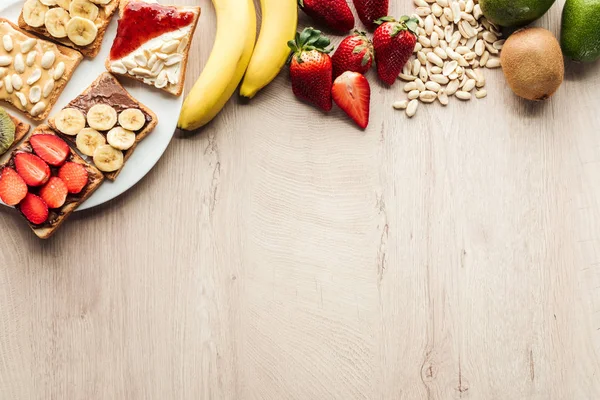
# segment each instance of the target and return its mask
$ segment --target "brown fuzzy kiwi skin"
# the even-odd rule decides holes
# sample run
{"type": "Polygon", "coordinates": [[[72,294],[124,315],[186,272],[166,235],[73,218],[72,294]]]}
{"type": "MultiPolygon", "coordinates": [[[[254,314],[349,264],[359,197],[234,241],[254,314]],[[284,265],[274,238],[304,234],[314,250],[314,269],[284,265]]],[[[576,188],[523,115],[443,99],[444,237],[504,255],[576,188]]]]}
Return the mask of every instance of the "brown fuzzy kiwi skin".
{"type": "Polygon", "coordinates": [[[501,62],[504,75],[508,84],[515,94],[528,100],[539,101],[548,99],[557,91],[564,79],[564,61],[559,42],[550,31],[542,28],[533,27],[518,30],[509,37],[503,47],[501,54],[501,62]]]}

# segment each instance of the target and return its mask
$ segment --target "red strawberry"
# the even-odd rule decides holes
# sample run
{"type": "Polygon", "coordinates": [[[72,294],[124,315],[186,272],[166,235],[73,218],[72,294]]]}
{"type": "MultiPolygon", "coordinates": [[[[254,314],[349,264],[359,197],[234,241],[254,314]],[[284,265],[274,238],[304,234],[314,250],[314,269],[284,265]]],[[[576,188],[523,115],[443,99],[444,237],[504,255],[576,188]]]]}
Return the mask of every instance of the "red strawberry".
{"type": "Polygon", "coordinates": [[[59,166],[63,164],[70,153],[70,149],[65,141],[57,136],[50,134],[40,134],[36,135],[33,135],[30,140],[31,145],[35,153],[47,163],[52,166],[59,166]]]}
{"type": "Polygon", "coordinates": [[[331,43],[329,39],[321,35],[321,32],[312,28],[307,28],[300,34],[297,33],[295,41],[289,41],[288,45],[292,50],[290,58],[290,73],[293,91],[296,97],[313,104],[324,111],[330,111],[332,107],[331,87],[332,85],[332,64],[330,56],[327,53],[332,50],[326,48],[331,43]]]}
{"type": "Polygon", "coordinates": [[[414,50],[417,38],[415,33],[418,26],[418,20],[404,16],[398,21],[389,16],[376,21],[381,24],[374,33],[373,44],[374,44],[378,75],[383,82],[389,85],[393,84],[414,50]]]}
{"type": "Polygon", "coordinates": [[[351,71],[358,72],[362,74],[366,73],[370,68],[372,64],[374,56],[374,52],[372,43],[363,32],[355,31],[353,35],[346,37],[340,44],[332,57],[333,69],[333,77],[334,79],[346,71],[351,71]]]}
{"type": "Polygon", "coordinates": [[[23,179],[28,186],[40,186],[46,183],[50,177],[50,167],[39,157],[30,153],[21,152],[16,155],[14,160],[17,172],[23,179]]]}
{"type": "Polygon", "coordinates": [[[346,71],[336,79],[333,85],[332,92],[333,99],[337,105],[349,115],[361,128],[365,129],[369,123],[370,105],[370,86],[368,80],[360,73],[350,71],[346,71]]]}
{"type": "Polygon", "coordinates": [[[40,196],[48,206],[50,208],[54,209],[59,208],[63,206],[66,200],[68,194],[68,190],[66,185],[62,179],[58,177],[52,177],[40,190],[39,194],[40,196]]]}
{"type": "Polygon", "coordinates": [[[19,207],[20,210],[27,219],[33,224],[39,225],[47,221],[49,213],[48,207],[46,203],[39,197],[31,193],[27,193],[26,197],[20,202],[19,207]]]}
{"type": "Polygon", "coordinates": [[[355,22],[354,17],[348,5],[345,0],[298,0],[298,3],[301,9],[318,23],[323,25],[334,31],[341,32],[347,32],[353,29],[355,22]]]}
{"type": "Polygon", "coordinates": [[[69,193],[74,194],[79,194],[88,183],[88,173],[86,169],[80,164],[75,163],[71,162],[66,162],[60,169],[58,173],[59,178],[65,183],[69,193]]]}
{"type": "Polygon", "coordinates": [[[27,194],[28,189],[24,180],[20,177],[16,171],[11,168],[7,167],[3,169],[0,179],[0,199],[6,204],[10,206],[15,206],[23,200],[27,194]]]}
{"type": "Polygon", "coordinates": [[[369,29],[373,29],[376,25],[375,21],[379,19],[388,15],[389,0],[354,0],[354,4],[358,15],[363,24],[369,29]]]}

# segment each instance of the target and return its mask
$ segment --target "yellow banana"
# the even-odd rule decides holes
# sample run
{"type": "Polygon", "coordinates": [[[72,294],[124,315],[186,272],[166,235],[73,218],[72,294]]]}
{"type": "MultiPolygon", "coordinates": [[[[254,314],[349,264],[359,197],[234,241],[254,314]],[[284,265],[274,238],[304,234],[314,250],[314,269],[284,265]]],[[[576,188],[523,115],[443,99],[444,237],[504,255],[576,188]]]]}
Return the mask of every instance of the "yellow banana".
{"type": "Polygon", "coordinates": [[[261,30],[254,52],[242,84],[240,92],[241,96],[251,98],[260,90],[269,84],[278,74],[284,66],[290,51],[287,42],[294,39],[296,32],[298,19],[297,0],[261,0],[262,17],[261,30]]]}
{"type": "Polygon", "coordinates": [[[249,64],[254,48],[256,36],[256,15],[253,0],[212,0],[217,16],[217,29],[216,38],[208,61],[201,75],[184,101],[179,120],[178,127],[185,130],[195,130],[207,124],[219,113],[236,90],[249,64]]]}

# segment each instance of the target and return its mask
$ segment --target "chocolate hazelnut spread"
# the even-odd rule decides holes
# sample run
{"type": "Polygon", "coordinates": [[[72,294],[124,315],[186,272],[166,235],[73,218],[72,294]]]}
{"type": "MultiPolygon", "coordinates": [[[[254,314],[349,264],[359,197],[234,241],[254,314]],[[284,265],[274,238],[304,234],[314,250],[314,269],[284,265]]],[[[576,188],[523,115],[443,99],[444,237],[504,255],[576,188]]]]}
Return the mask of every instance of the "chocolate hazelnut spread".
{"type": "MultiPolygon", "coordinates": [[[[119,113],[129,108],[139,108],[138,104],[130,98],[124,90],[115,80],[110,74],[103,74],[90,88],[87,92],[79,96],[69,103],[68,107],[75,108],[86,114],[93,105],[100,104],[106,104],[111,106],[119,113]]],[[[146,120],[146,124],[153,119],[144,110],[140,110],[144,115],[146,120]]]]}

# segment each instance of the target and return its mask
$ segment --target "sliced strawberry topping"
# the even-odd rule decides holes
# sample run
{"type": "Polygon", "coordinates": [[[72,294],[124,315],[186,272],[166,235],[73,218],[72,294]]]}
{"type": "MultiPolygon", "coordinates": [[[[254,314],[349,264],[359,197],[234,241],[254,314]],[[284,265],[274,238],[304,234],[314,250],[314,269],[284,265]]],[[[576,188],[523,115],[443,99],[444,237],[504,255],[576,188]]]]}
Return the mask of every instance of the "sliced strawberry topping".
{"type": "Polygon", "coordinates": [[[0,181],[0,199],[6,204],[10,206],[14,206],[20,203],[24,199],[27,194],[27,186],[25,182],[17,172],[11,168],[7,167],[2,170],[0,181]]]}
{"type": "Polygon", "coordinates": [[[57,177],[51,177],[46,185],[41,188],[39,193],[41,197],[48,206],[50,208],[54,209],[59,208],[63,206],[66,200],[68,194],[68,190],[67,186],[61,178],[57,177]]]}
{"type": "Polygon", "coordinates": [[[81,165],[76,163],[70,162],[66,162],[60,169],[58,175],[63,181],[65,183],[69,193],[73,194],[77,194],[81,192],[85,187],[88,183],[88,173],[86,169],[81,165]]]}
{"type": "Polygon", "coordinates": [[[337,105],[349,115],[361,128],[365,129],[369,123],[370,103],[370,86],[368,81],[361,73],[347,71],[338,77],[333,84],[332,93],[333,99],[337,105]]]}
{"type": "Polygon", "coordinates": [[[33,224],[39,225],[47,221],[49,213],[48,207],[46,203],[39,197],[28,192],[26,196],[19,205],[20,210],[27,219],[33,224]]]}
{"type": "Polygon", "coordinates": [[[36,135],[33,135],[30,140],[31,145],[35,153],[47,163],[52,166],[58,166],[62,165],[70,154],[70,148],[64,140],[57,136],[49,134],[40,134],[36,135]]]}
{"type": "Polygon", "coordinates": [[[46,183],[50,177],[50,169],[44,160],[34,154],[21,152],[16,155],[14,160],[17,172],[22,177],[26,184],[33,187],[42,185],[46,183]]]}

